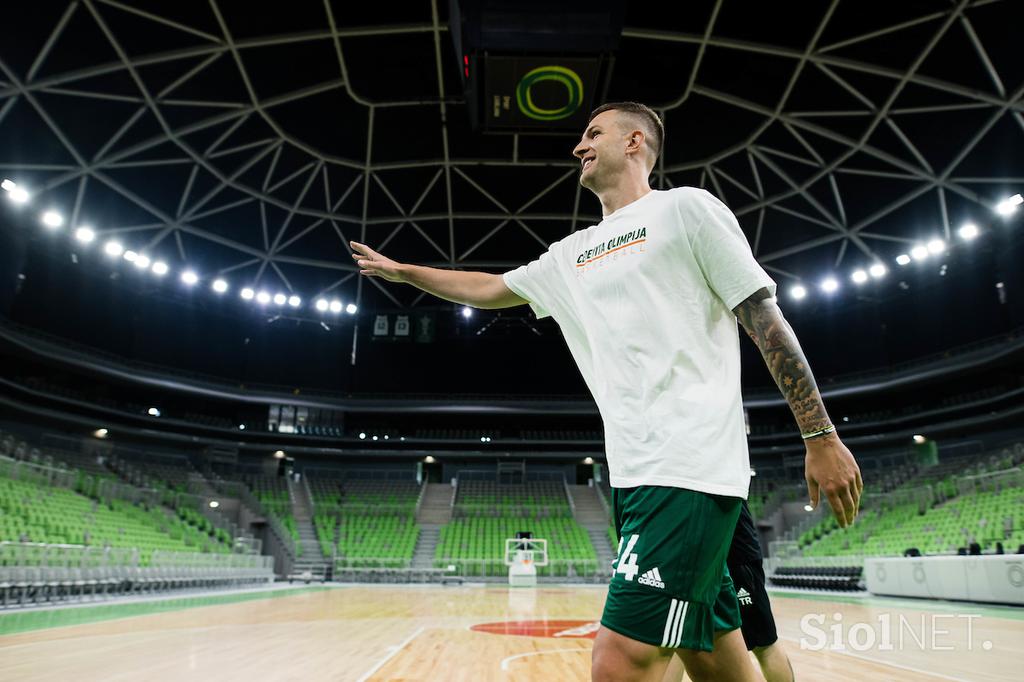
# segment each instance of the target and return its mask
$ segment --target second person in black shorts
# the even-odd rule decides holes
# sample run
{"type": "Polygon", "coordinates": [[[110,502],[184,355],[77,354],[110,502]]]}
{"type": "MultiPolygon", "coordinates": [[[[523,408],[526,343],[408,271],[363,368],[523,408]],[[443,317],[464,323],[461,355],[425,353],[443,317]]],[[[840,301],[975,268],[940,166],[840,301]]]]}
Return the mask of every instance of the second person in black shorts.
{"type": "MultiPolygon", "coordinates": [[[[785,652],[779,644],[776,626],[766,588],[762,554],[756,528],[745,500],[742,505],[727,557],[727,568],[733,580],[742,621],[741,630],[747,649],[755,654],[767,682],[795,682],[795,676],[790,662],[785,652]]],[[[666,682],[678,682],[682,679],[683,667],[679,657],[675,655],[663,679],[666,682]]]]}

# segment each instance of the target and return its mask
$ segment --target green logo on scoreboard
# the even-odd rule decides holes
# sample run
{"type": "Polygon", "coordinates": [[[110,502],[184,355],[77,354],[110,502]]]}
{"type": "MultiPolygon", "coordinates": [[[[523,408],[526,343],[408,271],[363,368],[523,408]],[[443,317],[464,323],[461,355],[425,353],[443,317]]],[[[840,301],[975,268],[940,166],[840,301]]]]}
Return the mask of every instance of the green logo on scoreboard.
{"type": "Polygon", "coordinates": [[[583,86],[582,81],[575,71],[561,66],[550,65],[536,68],[525,74],[516,87],[516,99],[520,111],[527,116],[536,120],[545,121],[554,121],[569,117],[578,109],[582,102],[583,92],[583,86]],[[531,87],[542,81],[555,81],[565,86],[568,98],[566,104],[556,109],[542,108],[534,102],[531,93],[531,87]]]}

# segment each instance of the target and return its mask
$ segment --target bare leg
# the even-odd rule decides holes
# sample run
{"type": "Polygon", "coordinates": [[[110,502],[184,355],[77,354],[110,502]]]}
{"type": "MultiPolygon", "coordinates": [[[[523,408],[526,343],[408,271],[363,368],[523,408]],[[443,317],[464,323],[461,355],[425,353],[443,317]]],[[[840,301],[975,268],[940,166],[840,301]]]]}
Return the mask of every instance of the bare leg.
{"type": "Polygon", "coordinates": [[[596,635],[592,656],[592,682],[655,682],[662,679],[665,669],[673,655],[672,649],[658,647],[631,639],[602,626],[596,635]]]}
{"type": "Polygon", "coordinates": [[[662,682],[682,682],[685,670],[681,657],[677,652],[672,658],[669,663],[662,678],[662,682]]]}
{"type": "Polygon", "coordinates": [[[756,682],[765,680],[755,668],[746,648],[740,629],[716,632],[713,653],[679,649],[678,653],[687,671],[694,682],[756,682]]]}
{"type": "Polygon", "coordinates": [[[785,652],[777,641],[776,642],[766,647],[755,647],[753,651],[768,682],[795,682],[795,676],[790,662],[785,652]]]}

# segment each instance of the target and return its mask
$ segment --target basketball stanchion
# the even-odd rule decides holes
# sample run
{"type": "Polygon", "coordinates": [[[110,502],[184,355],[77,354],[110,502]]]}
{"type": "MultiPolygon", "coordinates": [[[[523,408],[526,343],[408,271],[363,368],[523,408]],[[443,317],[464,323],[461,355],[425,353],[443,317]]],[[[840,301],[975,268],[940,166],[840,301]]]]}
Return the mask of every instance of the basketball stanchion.
{"type": "Polygon", "coordinates": [[[509,570],[509,586],[514,587],[535,587],[537,582],[537,568],[548,565],[547,540],[535,538],[507,538],[505,542],[505,562],[509,570]]]}

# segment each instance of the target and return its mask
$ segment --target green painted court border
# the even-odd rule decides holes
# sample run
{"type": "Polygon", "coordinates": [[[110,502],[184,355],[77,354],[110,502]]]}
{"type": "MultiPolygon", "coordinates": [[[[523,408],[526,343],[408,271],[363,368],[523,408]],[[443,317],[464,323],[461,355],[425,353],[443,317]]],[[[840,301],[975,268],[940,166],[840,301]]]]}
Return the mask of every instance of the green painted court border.
{"type": "Polygon", "coordinates": [[[1024,607],[1006,606],[991,604],[980,604],[976,602],[963,602],[928,599],[911,599],[881,596],[872,596],[854,597],[838,594],[789,592],[767,589],[769,596],[773,599],[800,599],[862,605],[873,608],[899,607],[924,611],[951,612],[967,612],[984,616],[1014,620],[1024,620],[1024,607]]]}
{"type": "Polygon", "coordinates": [[[194,608],[239,603],[249,601],[273,599],[334,589],[326,586],[246,592],[235,594],[221,594],[135,602],[106,604],[91,606],[73,606],[0,613],[0,636],[51,628],[71,626],[194,608]]]}

